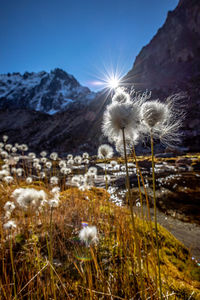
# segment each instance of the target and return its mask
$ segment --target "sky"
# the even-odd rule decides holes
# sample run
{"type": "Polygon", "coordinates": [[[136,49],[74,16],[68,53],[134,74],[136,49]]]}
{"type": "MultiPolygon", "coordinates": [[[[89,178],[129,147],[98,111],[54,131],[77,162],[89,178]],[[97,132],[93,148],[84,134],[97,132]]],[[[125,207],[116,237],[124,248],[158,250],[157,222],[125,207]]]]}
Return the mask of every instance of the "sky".
{"type": "Polygon", "coordinates": [[[120,75],[124,75],[131,69],[135,59],[142,47],[148,44],[159,28],[164,24],[169,10],[173,10],[178,5],[178,0],[0,0],[0,74],[16,72],[24,73],[26,71],[30,72],[49,71],[58,67],[73,75],[82,85],[86,85],[92,90],[96,90],[101,89],[93,83],[102,79],[111,72],[120,72],[120,75]]]}

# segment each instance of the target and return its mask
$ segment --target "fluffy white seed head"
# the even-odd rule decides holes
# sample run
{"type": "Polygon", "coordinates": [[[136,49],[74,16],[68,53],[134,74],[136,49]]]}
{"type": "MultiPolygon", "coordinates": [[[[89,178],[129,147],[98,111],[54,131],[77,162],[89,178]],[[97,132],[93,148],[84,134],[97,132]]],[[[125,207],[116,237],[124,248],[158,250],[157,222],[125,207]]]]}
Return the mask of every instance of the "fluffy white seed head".
{"type": "Polygon", "coordinates": [[[0,178],[1,180],[5,177],[10,175],[9,171],[6,169],[2,170],[0,172],[0,178]]]}
{"type": "Polygon", "coordinates": [[[59,205],[59,200],[57,199],[50,199],[48,202],[50,208],[57,208],[59,205]]]}
{"type": "Polygon", "coordinates": [[[61,167],[60,171],[62,174],[67,175],[71,173],[71,169],[66,167],[62,168],[61,167]]]}
{"type": "Polygon", "coordinates": [[[108,159],[113,157],[113,148],[110,146],[106,144],[101,144],[103,145],[99,146],[98,151],[98,158],[103,159],[108,159]]]}
{"type": "Polygon", "coordinates": [[[89,158],[89,154],[86,152],[85,151],[82,155],[83,160],[84,159],[88,159],[89,158]]]}
{"type": "Polygon", "coordinates": [[[155,101],[148,101],[142,104],[140,113],[141,115],[141,119],[149,128],[153,128],[156,124],[165,122],[168,117],[169,113],[169,110],[167,105],[157,100],[153,100],[155,101]]]}
{"type": "Polygon", "coordinates": [[[49,170],[50,168],[51,170],[52,164],[51,162],[47,162],[46,165],[46,166],[49,170]]]}
{"type": "Polygon", "coordinates": [[[26,183],[29,184],[33,183],[32,182],[32,178],[31,177],[27,177],[26,179],[26,183]]]}
{"type": "Polygon", "coordinates": [[[73,155],[72,154],[68,154],[67,156],[67,160],[69,160],[73,159],[73,155]]]}
{"type": "Polygon", "coordinates": [[[97,230],[96,226],[89,226],[82,228],[80,232],[79,233],[79,239],[87,245],[85,246],[90,246],[92,244],[96,243],[98,240],[97,234],[97,230]]]}
{"type": "Polygon", "coordinates": [[[75,156],[74,159],[75,164],[81,164],[82,162],[82,157],[80,156],[75,156]]]}
{"type": "Polygon", "coordinates": [[[121,88],[117,88],[115,93],[112,99],[112,102],[115,103],[115,102],[120,104],[125,103],[130,101],[130,95],[127,93],[121,88]]]}
{"type": "Polygon", "coordinates": [[[7,158],[9,156],[7,152],[6,151],[2,151],[1,154],[2,158],[7,158]]]}
{"type": "Polygon", "coordinates": [[[4,206],[4,210],[7,211],[12,212],[15,208],[15,204],[13,202],[9,201],[7,201],[4,206]]]}
{"type": "Polygon", "coordinates": [[[40,160],[41,163],[45,164],[47,162],[47,158],[46,157],[42,157],[40,160]]]}
{"type": "Polygon", "coordinates": [[[184,95],[179,93],[171,96],[166,99],[165,103],[163,103],[158,100],[145,102],[142,106],[141,113],[141,118],[143,122],[142,133],[145,136],[151,132],[155,139],[160,139],[161,143],[168,146],[173,146],[173,144],[177,144],[180,140],[180,134],[179,130],[182,125],[182,122],[184,118],[184,111],[180,100],[183,99],[184,95]],[[176,107],[178,101],[179,108],[176,107]]]}
{"type": "Polygon", "coordinates": [[[89,164],[90,160],[89,162],[89,159],[84,159],[83,162],[85,164],[89,164]]]}
{"type": "Polygon", "coordinates": [[[40,154],[40,156],[45,157],[47,156],[47,152],[46,151],[42,151],[40,154]]]}
{"type": "Polygon", "coordinates": [[[13,191],[12,196],[20,208],[25,209],[25,210],[32,206],[36,207],[37,209],[40,205],[41,201],[46,199],[47,195],[46,194],[43,190],[39,190],[39,191],[33,188],[19,188],[13,191]]]}
{"type": "Polygon", "coordinates": [[[12,145],[10,144],[6,144],[5,147],[6,150],[9,151],[12,149],[12,145]]]}
{"type": "Polygon", "coordinates": [[[29,158],[34,159],[36,158],[36,154],[32,152],[31,152],[28,154],[29,158]]]}
{"type": "Polygon", "coordinates": [[[72,166],[74,165],[74,160],[73,159],[69,159],[67,162],[67,165],[72,166]]]}
{"type": "Polygon", "coordinates": [[[12,220],[10,220],[2,226],[5,228],[3,229],[7,230],[11,230],[16,228],[17,227],[16,223],[12,220]]]}
{"type": "Polygon", "coordinates": [[[8,184],[11,184],[14,180],[15,179],[11,176],[5,176],[3,179],[4,182],[8,184]]]}
{"type": "Polygon", "coordinates": [[[91,167],[88,169],[88,173],[91,174],[97,175],[97,168],[95,167],[91,167]]]}
{"type": "Polygon", "coordinates": [[[29,151],[28,150],[28,146],[26,144],[22,144],[21,146],[20,144],[20,149],[18,145],[18,149],[22,151],[23,152],[29,151]]]}
{"type": "Polygon", "coordinates": [[[66,166],[66,162],[63,160],[62,159],[59,163],[59,167],[61,168],[65,168],[66,166]]]}
{"type": "Polygon", "coordinates": [[[50,154],[50,158],[53,160],[57,160],[58,156],[59,155],[55,152],[53,152],[50,154]]]}
{"type": "Polygon", "coordinates": [[[138,129],[140,122],[139,114],[140,108],[138,104],[130,102],[126,102],[121,104],[115,103],[110,104],[107,108],[105,112],[103,117],[103,121],[102,130],[104,135],[108,137],[108,139],[112,142],[117,140],[122,131],[123,128],[126,136],[132,134],[132,131],[138,131],[138,129]]]}
{"type": "Polygon", "coordinates": [[[54,176],[50,178],[50,184],[53,185],[57,185],[59,180],[58,181],[58,177],[54,176]]]}
{"type": "Polygon", "coordinates": [[[7,135],[3,135],[3,140],[5,143],[8,139],[8,136],[7,135]]]}

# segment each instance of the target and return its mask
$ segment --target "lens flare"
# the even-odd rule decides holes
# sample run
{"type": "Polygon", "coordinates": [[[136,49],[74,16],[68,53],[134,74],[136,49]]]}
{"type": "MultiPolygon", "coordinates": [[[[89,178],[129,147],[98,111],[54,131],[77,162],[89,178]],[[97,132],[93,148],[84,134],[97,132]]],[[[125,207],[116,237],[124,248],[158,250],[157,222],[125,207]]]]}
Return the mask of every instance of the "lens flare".
{"type": "Polygon", "coordinates": [[[110,89],[115,89],[119,86],[120,82],[120,80],[119,79],[115,77],[111,77],[108,81],[107,83],[108,87],[112,88],[110,89]]]}
{"type": "Polygon", "coordinates": [[[81,222],[82,227],[87,227],[88,226],[88,222],[83,222],[85,221],[81,222]]]}
{"type": "Polygon", "coordinates": [[[101,70],[100,75],[101,76],[95,77],[98,79],[91,82],[90,81],[90,85],[104,89],[106,89],[108,93],[113,92],[119,87],[125,84],[123,82],[123,76],[124,78],[125,74],[123,74],[122,69],[121,71],[117,65],[116,68],[111,67],[109,68],[108,68],[104,66],[104,70],[101,70]]]}

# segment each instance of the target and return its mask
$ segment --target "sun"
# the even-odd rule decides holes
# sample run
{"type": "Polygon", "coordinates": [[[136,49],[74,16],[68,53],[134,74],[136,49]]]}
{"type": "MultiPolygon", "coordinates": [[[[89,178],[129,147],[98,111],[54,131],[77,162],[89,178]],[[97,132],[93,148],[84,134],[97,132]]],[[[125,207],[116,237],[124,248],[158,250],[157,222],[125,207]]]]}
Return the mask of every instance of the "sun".
{"type": "Polygon", "coordinates": [[[110,89],[115,89],[119,87],[120,82],[120,78],[117,78],[117,76],[113,76],[109,78],[108,76],[106,83],[107,87],[112,88],[110,89]]]}
{"type": "Polygon", "coordinates": [[[108,93],[112,93],[115,92],[116,89],[123,85],[123,77],[125,76],[122,71],[122,69],[120,72],[118,67],[114,68],[110,67],[111,68],[103,68],[105,69],[100,71],[100,76],[96,76],[98,80],[94,81],[91,82],[92,85],[98,87],[96,86],[102,87],[102,88],[107,90],[108,93]]]}

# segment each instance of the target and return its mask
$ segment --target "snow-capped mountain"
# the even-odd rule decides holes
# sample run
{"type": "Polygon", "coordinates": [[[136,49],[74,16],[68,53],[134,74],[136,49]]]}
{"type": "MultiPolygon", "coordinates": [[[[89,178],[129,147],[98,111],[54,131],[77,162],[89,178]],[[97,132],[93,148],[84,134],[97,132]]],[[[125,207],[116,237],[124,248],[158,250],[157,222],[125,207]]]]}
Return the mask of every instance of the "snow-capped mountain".
{"type": "Polygon", "coordinates": [[[64,111],[70,104],[81,101],[82,103],[86,104],[95,98],[96,94],[90,91],[89,88],[81,86],[75,78],[61,69],[57,68],[49,73],[43,71],[38,73],[29,73],[27,72],[22,75],[19,73],[6,74],[0,75],[0,108],[23,108],[43,112],[49,114],[53,114],[57,112],[64,111]]]}

